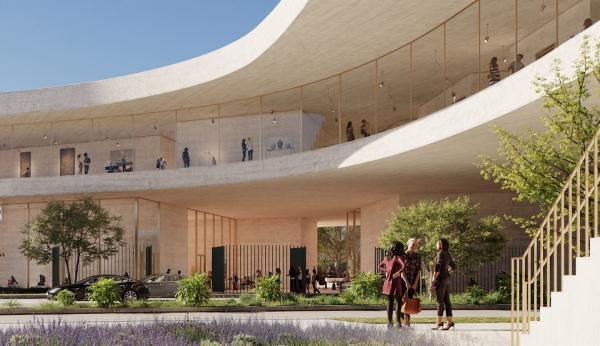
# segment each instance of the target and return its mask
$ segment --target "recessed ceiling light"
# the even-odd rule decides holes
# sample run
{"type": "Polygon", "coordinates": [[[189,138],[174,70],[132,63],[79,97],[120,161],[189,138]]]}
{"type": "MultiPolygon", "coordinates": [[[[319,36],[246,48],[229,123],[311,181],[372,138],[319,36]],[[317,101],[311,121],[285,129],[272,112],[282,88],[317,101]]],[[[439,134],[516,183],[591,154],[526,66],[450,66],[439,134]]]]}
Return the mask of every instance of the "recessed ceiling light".
{"type": "Polygon", "coordinates": [[[377,85],[381,88],[384,86],[384,82],[382,81],[377,85]]]}

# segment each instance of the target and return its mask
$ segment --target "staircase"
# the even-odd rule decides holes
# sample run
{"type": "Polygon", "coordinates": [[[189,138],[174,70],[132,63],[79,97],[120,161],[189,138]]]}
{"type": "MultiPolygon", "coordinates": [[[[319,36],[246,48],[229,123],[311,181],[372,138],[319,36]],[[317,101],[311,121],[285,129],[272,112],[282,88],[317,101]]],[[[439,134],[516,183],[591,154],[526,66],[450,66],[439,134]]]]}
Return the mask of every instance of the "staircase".
{"type": "Polygon", "coordinates": [[[566,182],[561,192],[523,255],[512,259],[511,300],[511,344],[528,346],[533,345],[568,345],[573,346],[600,345],[600,270],[599,203],[598,187],[600,183],[599,174],[599,142],[600,132],[597,132],[566,182]]]}

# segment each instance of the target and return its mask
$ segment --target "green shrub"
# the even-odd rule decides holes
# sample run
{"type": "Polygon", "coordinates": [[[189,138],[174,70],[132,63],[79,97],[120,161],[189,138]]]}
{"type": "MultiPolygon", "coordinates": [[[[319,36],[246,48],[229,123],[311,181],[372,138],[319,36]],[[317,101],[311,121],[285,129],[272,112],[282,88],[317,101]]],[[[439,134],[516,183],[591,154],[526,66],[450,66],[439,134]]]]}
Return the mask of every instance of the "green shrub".
{"type": "Polygon", "coordinates": [[[241,295],[240,293],[239,299],[240,303],[246,305],[256,297],[252,294],[246,293],[242,293],[241,295]]]}
{"type": "Polygon", "coordinates": [[[90,286],[89,290],[88,299],[96,303],[98,307],[104,308],[113,306],[118,303],[119,303],[121,299],[118,286],[114,280],[109,278],[105,278],[96,282],[90,286]]]}
{"type": "Polygon", "coordinates": [[[75,294],[67,289],[64,289],[59,291],[56,297],[57,301],[64,306],[70,306],[74,305],[75,301],[75,294]]]}
{"type": "Polygon", "coordinates": [[[16,300],[14,299],[10,299],[5,303],[4,304],[5,306],[11,309],[18,308],[22,305],[16,300]]]}
{"type": "Polygon", "coordinates": [[[357,276],[353,281],[350,289],[357,299],[365,299],[377,297],[381,295],[383,280],[380,275],[373,273],[366,273],[361,272],[357,276]]]}
{"type": "Polygon", "coordinates": [[[488,305],[499,304],[504,303],[506,298],[503,292],[496,291],[492,291],[484,296],[480,301],[480,304],[488,305]]]}
{"type": "Polygon", "coordinates": [[[203,273],[198,273],[179,281],[179,287],[176,294],[177,301],[186,304],[184,305],[199,307],[209,302],[211,296],[211,292],[207,276],[203,273]]]}
{"type": "Polygon", "coordinates": [[[270,302],[279,301],[282,297],[281,293],[279,276],[275,275],[268,275],[260,277],[256,281],[256,286],[253,291],[256,296],[260,299],[266,302],[270,302]]]}
{"type": "Polygon", "coordinates": [[[469,287],[465,290],[465,294],[467,298],[469,304],[480,304],[480,301],[485,297],[486,293],[482,288],[477,285],[473,285],[469,287]]]}
{"type": "Polygon", "coordinates": [[[356,303],[357,298],[352,289],[350,289],[341,293],[339,298],[343,304],[352,305],[356,303]]]}

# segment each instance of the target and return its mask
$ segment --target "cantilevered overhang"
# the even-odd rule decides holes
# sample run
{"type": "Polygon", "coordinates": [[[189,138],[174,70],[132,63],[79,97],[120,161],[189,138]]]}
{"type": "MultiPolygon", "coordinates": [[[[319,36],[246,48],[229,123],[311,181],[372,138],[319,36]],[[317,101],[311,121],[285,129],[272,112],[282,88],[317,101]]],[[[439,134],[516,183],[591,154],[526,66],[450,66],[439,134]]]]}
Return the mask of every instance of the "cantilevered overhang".
{"type": "MultiPolygon", "coordinates": [[[[429,193],[436,194],[498,191],[496,187],[482,180],[474,163],[480,154],[495,155],[498,143],[490,125],[495,124],[517,132],[540,125],[541,104],[540,95],[535,93],[532,82],[536,75],[551,75],[553,60],[558,59],[564,60],[564,70],[568,75],[584,36],[579,34],[550,53],[517,73],[486,89],[464,100],[421,119],[370,137],[326,148],[268,160],[184,169],[116,174],[0,180],[0,194],[5,202],[40,201],[60,197],[68,198],[89,194],[99,197],[113,197],[138,196],[236,217],[275,217],[296,216],[320,218],[341,213],[387,197],[413,193],[429,193]]],[[[585,31],[593,37],[600,37],[600,23],[585,31]]]]}
{"type": "Polygon", "coordinates": [[[379,0],[375,7],[371,1],[351,0],[282,0],[260,25],[240,39],[220,49],[199,57],[169,66],[130,75],[87,83],[25,91],[0,93],[0,121],[8,119],[29,122],[143,113],[205,105],[245,98],[298,86],[345,71],[410,42],[446,20],[474,1],[468,0],[435,1],[379,0]]]}

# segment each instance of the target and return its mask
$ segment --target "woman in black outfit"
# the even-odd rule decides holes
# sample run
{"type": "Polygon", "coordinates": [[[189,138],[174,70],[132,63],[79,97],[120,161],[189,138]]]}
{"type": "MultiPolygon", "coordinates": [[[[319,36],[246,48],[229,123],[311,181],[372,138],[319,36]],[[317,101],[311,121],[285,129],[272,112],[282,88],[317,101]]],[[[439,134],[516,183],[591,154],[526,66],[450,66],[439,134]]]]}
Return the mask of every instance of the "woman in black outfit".
{"type": "Polygon", "coordinates": [[[433,330],[439,330],[437,329],[448,330],[454,328],[454,324],[452,314],[452,307],[449,296],[449,285],[450,273],[456,269],[456,266],[449,252],[449,244],[447,239],[441,238],[436,245],[436,250],[438,253],[436,257],[434,274],[433,274],[431,286],[435,289],[437,304],[437,311],[436,324],[433,330]],[[443,327],[442,318],[445,309],[446,313],[446,317],[448,322],[447,327],[443,327]]]}

